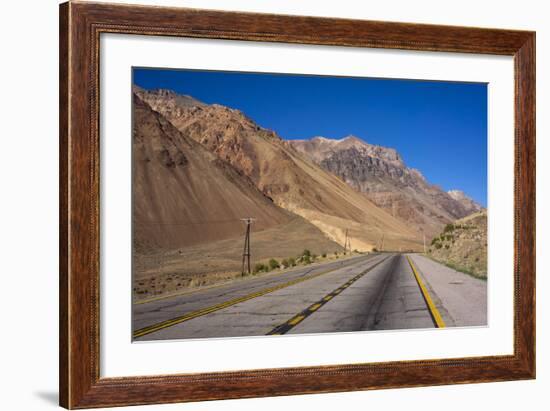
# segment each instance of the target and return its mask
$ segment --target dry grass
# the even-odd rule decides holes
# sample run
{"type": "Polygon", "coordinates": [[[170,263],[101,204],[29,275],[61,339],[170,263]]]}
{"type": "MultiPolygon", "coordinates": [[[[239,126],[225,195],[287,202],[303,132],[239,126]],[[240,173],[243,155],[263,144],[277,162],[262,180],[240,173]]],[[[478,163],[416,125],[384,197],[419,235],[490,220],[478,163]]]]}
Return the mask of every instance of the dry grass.
{"type": "MultiPolygon", "coordinates": [[[[210,285],[232,280],[241,277],[241,269],[244,235],[244,224],[243,226],[243,236],[174,250],[134,254],[134,297],[138,299],[175,292],[181,290],[210,285]]],[[[272,257],[280,262],[284,259],[301,255],[304,249],[308,249],[320,259],[326,260],[335,258],[335,251],[341,258],[343,248],[323,235],[320,231],[298,216],[288,224],[256,233],[252,228],[251,237],[251,269],[257,263],[267,264],[272,257]],[[326,253],[326,258],[320,257],[326,253]]]]}
{"type": "Polygon", "coordinates": [[[453,224],[449,224],[439,236],[434,238],[430,246],[428,256],[433,259],[454,269],[482,279],[487,279],[487,212],[480,212],[457,221],[453,224]]]}

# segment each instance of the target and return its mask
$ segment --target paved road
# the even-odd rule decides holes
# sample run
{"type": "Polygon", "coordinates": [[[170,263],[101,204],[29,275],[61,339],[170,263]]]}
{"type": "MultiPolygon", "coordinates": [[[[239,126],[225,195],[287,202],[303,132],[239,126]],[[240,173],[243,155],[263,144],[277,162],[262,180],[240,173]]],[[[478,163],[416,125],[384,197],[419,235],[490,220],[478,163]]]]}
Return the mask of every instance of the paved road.
{"type": "MultiPolygon", "coordinates": [[[[424,328],[431,328],[444,325],[460,325],[453,310],[471,297],[451,292],[446,293],[445,281],[437,279],[437,293],[416,264],[425,266],[424,260],[414,262],[418,257],[399,254],[378,254],[301,268],[285,273],[274,273],[260,277],[249,278],[229,284],[134,305],[134,339],[141,340],[203,338],[305,333],[424,328]]],[[[485,325],[483,317],[474,312],[468,319],[468,325],[485,325]]],[[[434,262],[439,270],[449,269],[434,262]]],[[[479,289],[483,288],[485,283],[481,282],[479,289]]]]}
{"type": "Polygon", "coordinates": [[[133,327],[134,331],[177,317],[209,308],[218,304],[223,304],[239,298],[244,298],[274,287],[281,287],[290,283],[310,279],[314,276],[336,269],[342,269],[377,257],[372,255],[368,256],[363,255],[343,260],[338,260],[323,264],[318,264],[297,268],[283,273],[275,272],[255,277],[249,277],[216,287],[188,292],[178,296],[148,300],[150,302],[134,304],[133,313],[133,327]]]}

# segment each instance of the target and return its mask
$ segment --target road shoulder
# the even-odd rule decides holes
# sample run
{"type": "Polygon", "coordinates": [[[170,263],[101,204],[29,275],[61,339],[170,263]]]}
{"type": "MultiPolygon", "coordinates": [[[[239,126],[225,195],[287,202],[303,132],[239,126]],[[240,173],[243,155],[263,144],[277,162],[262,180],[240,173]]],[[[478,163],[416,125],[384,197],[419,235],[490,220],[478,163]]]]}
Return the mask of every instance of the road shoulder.
{"type": "Polygon", "coordinates": [[[421,255],[415,254],[409,254],[431,294],[437,307],[440,311],[447,326],[487,326],[487,282],[452,269],[421,255]]]}

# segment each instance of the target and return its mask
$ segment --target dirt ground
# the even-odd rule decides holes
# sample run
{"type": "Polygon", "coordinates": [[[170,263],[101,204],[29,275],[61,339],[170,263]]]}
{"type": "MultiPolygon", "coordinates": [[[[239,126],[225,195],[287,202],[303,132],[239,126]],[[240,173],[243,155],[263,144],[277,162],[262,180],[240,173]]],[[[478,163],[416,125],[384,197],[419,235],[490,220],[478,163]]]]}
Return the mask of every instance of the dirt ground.
{"type": "MultiPolygon", "coordinates": [[[[133,261],[134,281],[134,298],[138,300],[171,293],[181,290],[210,285],[241,277],[241,269],[245,227],[243,223],[243,236],[174,250],[153,251],[148,253],[135,253],[133,261]]],[[[298,216],[288,224],[266,230],[255,232],[252,225],[251,238],[251,264],[252,270],[257,263],[267,264],[271,258],[281,261],[290,257],[296,258],[301,255],[305,249],[318,256],[316,261],[337,258],[343,258],[343,248],[323,235],[313,226],[298,216]]]]}

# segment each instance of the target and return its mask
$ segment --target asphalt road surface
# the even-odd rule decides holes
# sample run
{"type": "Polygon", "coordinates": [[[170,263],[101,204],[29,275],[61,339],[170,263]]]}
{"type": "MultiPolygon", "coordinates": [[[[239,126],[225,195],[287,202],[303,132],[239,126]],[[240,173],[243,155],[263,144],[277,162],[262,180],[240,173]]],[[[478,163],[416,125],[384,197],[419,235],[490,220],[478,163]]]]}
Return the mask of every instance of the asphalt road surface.
{"type": "Polygon", "coordinates": [[[486,282],[452,270],[423,256],[384,253],[373,255],[363,255],[345,260],[298,268],[284,273],[273,273],[256,277],[248,277],[231,283],[170,297],[149,300],[133,305],[133,336],[136,341],[156,340],[316,333],[445,327],[452,326],[483,326],[487,324],[487,297],[486,282]]]}

